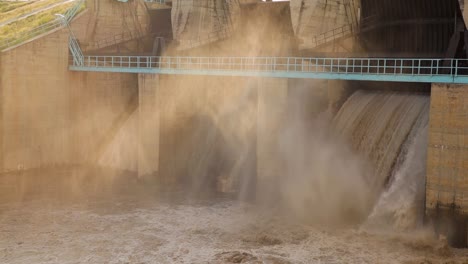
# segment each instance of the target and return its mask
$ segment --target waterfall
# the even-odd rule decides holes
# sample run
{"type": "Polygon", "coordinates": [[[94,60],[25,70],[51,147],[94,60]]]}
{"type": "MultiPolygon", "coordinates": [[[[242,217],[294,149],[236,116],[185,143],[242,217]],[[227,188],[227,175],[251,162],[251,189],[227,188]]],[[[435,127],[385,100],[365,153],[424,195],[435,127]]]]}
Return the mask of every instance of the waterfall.
{"type": "Polygon", "coordinates": [[[425,182],[427,151],[427,138],[429,115],[429,111],[426,110],[416,124],[410,135],[402,153],[401,153],[394,171],[389,188],[382,194],[367,221],[366,226],[371,228],[377,226],[380,228],[386,227],[398,230],[404,230],[416,227],[421,224],[424,213],[425,182]]]}
{"type": "Polygon", "coordinates": [[[334,122],[337,132],[347,139],[353,148],[367,159],[373,166],[373,172],[368,180],[371,187],[378,195],[389,181],[400,153],[403,149],[404,144],[417,123],[419,119],[424,118],[423,113],[428,112],[429,96],[417,94],[393,93],[383,92],[357,91],[347,100],[335,118],[334,122]]]}
{"type": "Polygon", "coordinates": [[[427,132],[429,120],[429,96],[420,94],[392,93],[364,91],[357,91],[345,103],[335,118],[334,123],[338,132],[345,137],[354,149],[368,160],[373,165],[372,172],[367,180],[377,201],[369,217],[366,222],[365,227],[386,227],[400,230],[414,227],[422,219],[424,204],[424,179],[426,171],[427,143],[427,132]]]}

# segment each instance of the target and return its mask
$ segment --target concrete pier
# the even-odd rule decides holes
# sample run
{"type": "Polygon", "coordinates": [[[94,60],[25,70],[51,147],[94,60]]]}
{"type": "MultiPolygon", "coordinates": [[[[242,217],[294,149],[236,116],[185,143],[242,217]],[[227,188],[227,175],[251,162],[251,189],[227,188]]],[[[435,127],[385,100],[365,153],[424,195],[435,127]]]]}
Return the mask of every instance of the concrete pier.
{"type": "Polygon", "coordinates": [[[139,176],[143,176],[152,175],[158,172],[159,166],[159,133],[160,129],[159,114],[160,116],[159,107],[159,98],[158,94],[160,82],[160,76],[152,74],[139,74],[138,78],[139,88],[139,109],[138,116],[139,114],[138,123],[139,136],[138,155],[138,172],[139,176]]]}
{"type": "MultiPolygon", "coordinates": [[[[468,106],[468,86],[464,85],[448,85],[432,84],[430,119],[427,170],[426,195],[426,209],[430,216],[434,216],[439,218],[443,215],[453,215],[452,219],[457,219],[459,225],[466,225],[467,221],[459,218],[468,215],[468,200],[466,200],[468,187],[468,124],[467,120],[468,106]]],[[[464,238],[457,238],[466,245],[466,233],[464,238]]]]}
{"type": "Polygon", "coordinates": [[[267,194],[261,192],[269,192],[270,188],[276,188],[277,180],[282,174],[283,165],[281,155],[279,152],[281,136],[280,130],[287,116],[288,86],[288,79],[260,78],[258,81],[258,101],[257,124],[257,186],[262,187],[257,190],[257,199],[261,200],[268,200],[267,194]]]}

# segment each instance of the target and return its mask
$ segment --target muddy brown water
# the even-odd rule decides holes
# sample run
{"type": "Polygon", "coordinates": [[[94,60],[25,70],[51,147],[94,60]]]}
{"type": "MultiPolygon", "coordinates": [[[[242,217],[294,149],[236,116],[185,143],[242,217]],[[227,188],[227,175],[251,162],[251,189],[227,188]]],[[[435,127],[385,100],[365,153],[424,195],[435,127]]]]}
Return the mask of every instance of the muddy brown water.
{"type": "Polygon", "coordinates": [[[110,173],[103,170],[81,170],[55,169],[0,176],[0,263],[305,263],[468,263],[468,249],[450,249],[444,240],[436,239],[429,229],[411,231],[404,234],[377,232],[373,233],[361,231],[355,227],[332,229],[306,225],[274,210],[269,210],[223,197],[208,200],[168,199],[156,194],[153,182],[135,179],[134,175],[110,173]]]}

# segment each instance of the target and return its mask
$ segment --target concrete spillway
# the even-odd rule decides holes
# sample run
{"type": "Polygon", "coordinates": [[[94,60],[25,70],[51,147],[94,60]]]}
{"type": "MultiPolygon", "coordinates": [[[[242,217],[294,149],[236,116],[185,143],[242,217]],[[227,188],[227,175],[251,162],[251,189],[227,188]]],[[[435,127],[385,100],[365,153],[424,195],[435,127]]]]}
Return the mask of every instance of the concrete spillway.
{"type": "Polygon", "coordinates": [[[424,177],[426,170],[424,165],[427,155],[427,136],[429,109],[429,95],[388,93],[382,92],[356,91],[347,101],[336,116],[334,121],[337,132],[347,138],[352,146],[371,163],[371,171],[366,180],[374,195],[380,201],[376,202],[372,218],[376,218],[376,215],[387,213],[386,221],[395,226],[402,227],[413,227],[422,223],[422,219],[424,188],[424,177]],[[409,206],[400,206],[407,203],[409,206]]]}
{"type": "Polygon", "coordinates": [[[372,162],[374,169],[370,181],[372,188],[383,188],[385,183],[388,182],[393,170],[398,156],[411,131],[418,119],[428,113],[429,96],[406,94],[386,94],[388,93],[358,91],[349,98],[335,118],[337,132],[340,133],[349,139],[353,147],[360,153],[366,156],[368,161],[372,162]]]}

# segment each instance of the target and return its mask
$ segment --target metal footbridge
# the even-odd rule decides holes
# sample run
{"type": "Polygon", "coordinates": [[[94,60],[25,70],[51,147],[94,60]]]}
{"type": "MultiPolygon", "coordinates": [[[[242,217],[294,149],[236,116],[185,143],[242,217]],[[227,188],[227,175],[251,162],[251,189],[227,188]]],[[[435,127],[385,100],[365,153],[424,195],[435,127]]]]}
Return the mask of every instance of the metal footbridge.
{"type": "MultiPolygon", "coordinates": [[[[404,82],[463,84],[468,84],[468,59],[388,58],[334,58],[276,57],[187,57],[149,56],[105,56],[85,55],[70,28],[70,37],[69,46],[71,55],[69,69],[73,71],[98,72],[135,73],[179,75],[235,76],[256,77],[292,78],[369,81],[404,82]]],[[[67,27],[69,21],[68,17],[63,16],[62,23],[67,27]]]]}
{"type": "Polygon", "coordinates": [[[238,76],[255,77],[294,78],[372,81],[437,83],[449,83],[468,84],[468,59],[440,59],[352,58],[312,58],[290,57],[182,57],[148,56],[88,56],[79,54],[79,46],[72,41],[70,47],[73,55],[68,68],[73,71],[156,74],[185,75],[238,76]]]}

